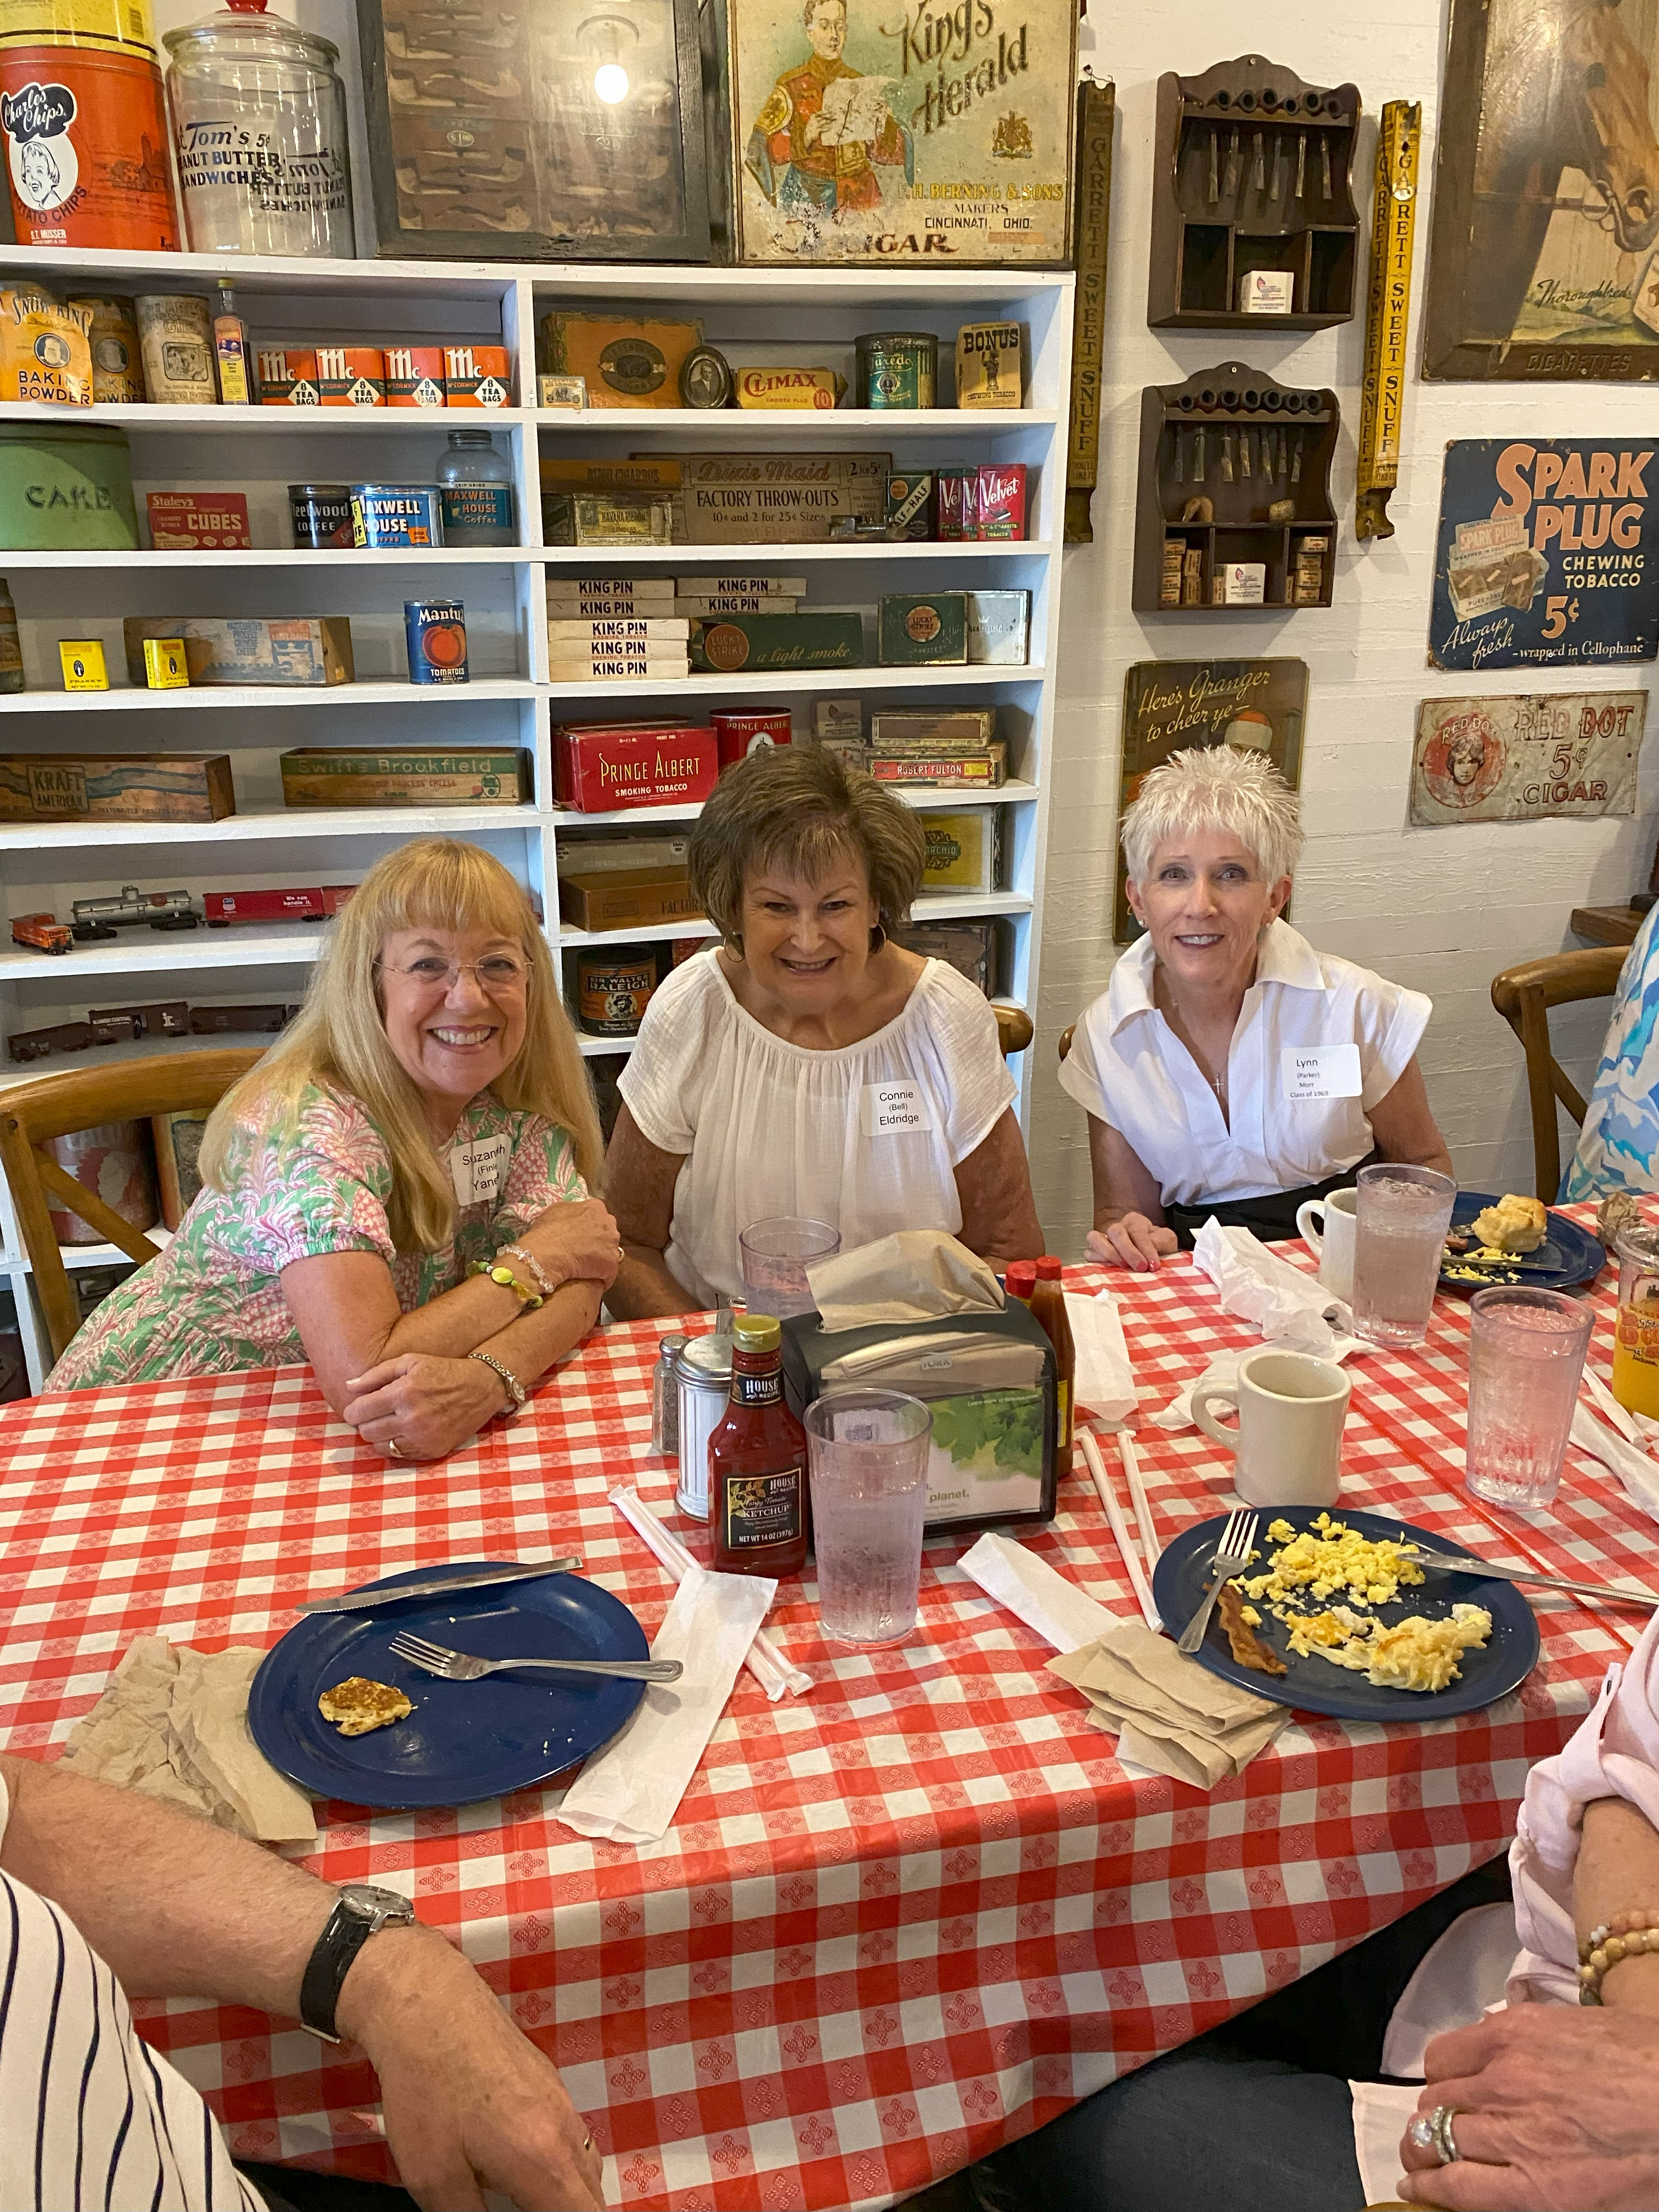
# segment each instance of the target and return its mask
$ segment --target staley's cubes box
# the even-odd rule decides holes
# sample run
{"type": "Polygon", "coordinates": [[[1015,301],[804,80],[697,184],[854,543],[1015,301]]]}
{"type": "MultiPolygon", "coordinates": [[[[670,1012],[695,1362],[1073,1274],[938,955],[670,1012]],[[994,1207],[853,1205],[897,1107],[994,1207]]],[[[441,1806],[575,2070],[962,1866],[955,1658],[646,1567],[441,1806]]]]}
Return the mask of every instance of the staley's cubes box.
{"type": "Polygon", "coordinates": [[[587,813],[636,806],[699,803],[713,793],[720,767],[717,736],[713,727],[638,723],[554,726],[553,760],[556,798],[557,805],[587,813]]]}
{"type": "Polygon", "coordinates": [[[797,1415],[827,1390],[852,1387],[895,1391],[923,1400],[933,1413],[925,1533],[933,1535],[1046,1523],[1056,1511],[1056,1376],[1052,1346],[1027,1307],[1012,1300],[1000,1312],[978,1312],[896,1328],[887,1324],[825,1333],[814,1313],[783,1322],[784,1382],[788,1402],[797,1415]]]}

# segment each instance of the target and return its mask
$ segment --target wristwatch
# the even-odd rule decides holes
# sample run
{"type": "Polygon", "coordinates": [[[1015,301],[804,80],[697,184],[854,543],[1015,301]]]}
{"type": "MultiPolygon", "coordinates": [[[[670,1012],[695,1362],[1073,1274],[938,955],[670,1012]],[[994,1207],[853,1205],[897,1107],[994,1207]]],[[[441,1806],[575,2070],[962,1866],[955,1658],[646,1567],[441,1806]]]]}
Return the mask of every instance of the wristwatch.
{"type": "Polygon", "coordinates": [[[410,1902],[392,1890],[368,1884],[349,1883],[341,1886],[333,1911],[318,1938],[302,1978],[300,2003],[301,2022],[307,2030],[327,2042],[339,2042],[335,2011],[346,1976],[359,1951],[370,1938],[386,1926],[414,1923],[416,1917],[410,1902]]]}

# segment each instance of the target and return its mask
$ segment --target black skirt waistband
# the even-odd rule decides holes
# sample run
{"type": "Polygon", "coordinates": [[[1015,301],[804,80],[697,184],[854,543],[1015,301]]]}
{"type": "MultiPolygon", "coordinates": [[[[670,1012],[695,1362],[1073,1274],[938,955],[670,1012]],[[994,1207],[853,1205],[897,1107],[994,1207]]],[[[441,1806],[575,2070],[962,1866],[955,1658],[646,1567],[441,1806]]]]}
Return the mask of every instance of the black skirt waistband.
{"type": "Polygon", "coordinates": [[[1337,1189],[1352,1186],[1360,1169],[1375,1164],[1375,1154],[1320,1183],[1231,1201],[1200,1201],[1190,1206],[1166,1201],[1163,1209],[1166,1224],[1176,1231],[1180,1250],[1192,1249],[1197,1229],[1208,1218],[1214,1217],[1223,1226],[1243,1226],[1263,1241],[1286,1240],[1298,1236],[1296,1217],[1300,1207],[1308,1202],[1323,1200],[1337,1189]]]}

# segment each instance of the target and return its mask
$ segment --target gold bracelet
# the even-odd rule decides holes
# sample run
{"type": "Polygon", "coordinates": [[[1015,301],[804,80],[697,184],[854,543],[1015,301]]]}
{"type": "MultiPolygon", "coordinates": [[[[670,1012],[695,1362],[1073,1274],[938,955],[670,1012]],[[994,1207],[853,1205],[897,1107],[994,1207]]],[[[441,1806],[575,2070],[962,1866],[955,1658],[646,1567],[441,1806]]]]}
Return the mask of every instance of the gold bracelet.
{"type": "Polygon", "coordinates": [[[470,1272],[474,1275],[483,1276],[503,1287],[512,1288],[525,1310],[532,1310],[540,1307],[544,1302],[542,1295],[514,1275],[511,1269],[496,1262],[478,1261],[471,1263],[470,1272]]]}
{"type": "Polygon", "coordinates": [[[1607,1922],[1595,1929],[1578,1945],[1580,2000],[1582,2005],[1601,2005],[1601,1988],[1608,1971],[1627,1957],[1659,1954],[1659,1914],[1649,1907],[1613,1913],[1607,1922]]]}

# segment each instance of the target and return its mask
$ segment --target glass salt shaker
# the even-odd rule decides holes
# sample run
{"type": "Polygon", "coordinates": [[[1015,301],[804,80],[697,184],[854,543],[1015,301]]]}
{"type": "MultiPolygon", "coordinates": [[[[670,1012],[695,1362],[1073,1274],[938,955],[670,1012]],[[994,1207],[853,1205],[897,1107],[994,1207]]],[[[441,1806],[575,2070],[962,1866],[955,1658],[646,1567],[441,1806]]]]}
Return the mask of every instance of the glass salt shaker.
{"type": "Polygon", "coordinates": [[[656,1455],[677,1458],[678,1454],[678,1399],[676,1355],[689,1340],[685,1333],[666,1334],[659,1340],[659,1353],[653,1374],[652,1451],[656,1455]]]}

